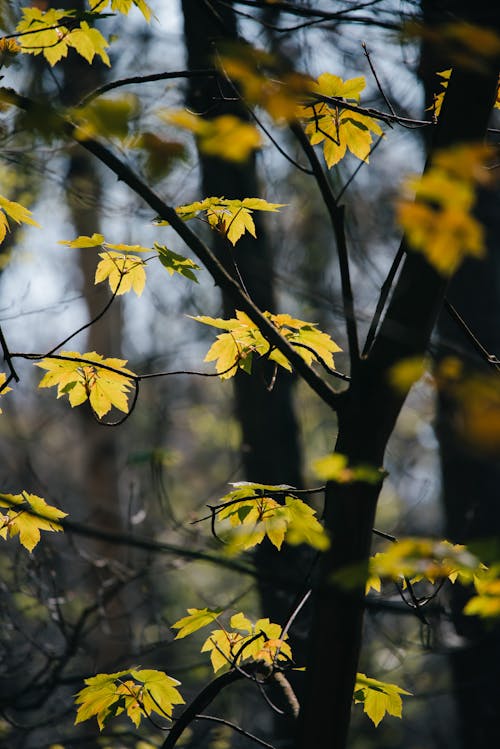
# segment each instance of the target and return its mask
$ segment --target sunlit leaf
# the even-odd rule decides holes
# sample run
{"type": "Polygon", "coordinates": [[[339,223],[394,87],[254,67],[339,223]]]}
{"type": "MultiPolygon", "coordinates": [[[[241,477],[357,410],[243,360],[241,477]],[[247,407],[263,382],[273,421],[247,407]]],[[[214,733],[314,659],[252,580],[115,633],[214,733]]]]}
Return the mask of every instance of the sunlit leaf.
{"type": "Polygon", "coordinates": [[[88,399],[95,413],[101,418],[114,407],[124,412],[128,412],[128,392],[133,386],[134,373],[125,368],[126,360],[114,358],[105,358],[95,352],[80,353],[68,351],[62,351],[60,355],[69,358],[61,359],[48,357],[39,362],[35,362],[35,366],[48,370],[39,384],[39,388],[57,386],[57,398],[67,395],[72,407],[79,405],[88,399]]]}
{"type": "Polygon", "coordinates": [[[7,231],[10,230],[8,218],[10,218],[19,224],[24,223],[40,228],[40,224],[33,219],[31,211],[15,201],[11,201],[0,195],[0,244],[4,240],[7,231]]]}
{"type": "Polygon", "coordinates": [[[354,694],[354,703],[363,703],[363,710],[377,727],[386,714],[400,718],[402,717],[402,702],[401,695],[410,695],[411,693],[394,684],[384,682],[368,677],[361,673],[357,673],[354,694]]]}
{"type": "Polygon", "coordinates": [[[141,719],[155,713],[171,720],[174,705],[185,703],[177,688],[179,682],[162,672],[150,669],[132,669],[109,674],[100,674],[85,680],[86,687],[79,691],[74,702],[79,705],[75,722],[77,724],[96,716],[101,731],[108,718],[125,712],[137,728],[140,724],[141,719]]]}
{"type": "Polygon", "coordinates": [[[133,290],[138,297],[142,294],[146,281],[145,264],[143,260],[137,256],[133,255],[123,255],[116,252],[106,251],[98,255],[102,258],[97,267],[95,275],[95,284],[99,283],[107,279],[112,292],[121,295],[133,290]]]}
{"type": "Polygon", "coordinates": [[[198,116],[186,111],[178,112],[160,112],[159,116],[169,123],[190,131],[197,136],[200,149],[207,155],[214,156],[234,162],[244,162],[250,157],[251,153],[261,147],[261,138],[259,132],[255,126],[232,115],[221,115],[210,120],[198,116]]]}
{"type": "Polygon", "coordinates": [[[415,538],[409,537],[390,543],[385,551],[375,554],[370,560],[370,574],[385,579],[399,580],[403,577],[418,579],[424,578],[433,583],[438,579],[448,578],[453,582],[458,580],[464,584],[472,583],[475,576],[481,573],[485,566],[462,545],[452,544],[445,540],[437,540],[426,538],[415,538]]]}
{"type": "MultiPolygon", "coordinates": [[[[253,356],[266,357],[291,372],[291,365],[281,352],[271,346],[248,316],[241,311],[236,311],[236,318],[224,320],[202,316],[193,317],[196,321],[230,331],[219,336],[207,353],[204,361],[216,361],[216,370],[224,380],[234,376],[238,367],[249,373],[251,372],[253,356]]],[[[287,314],[274,315],[265,311],[265,316],[274,324],[282,336],[292,344],[296,344],[299,355],[309,364],[319,361],[334,370],[333,353],[342,350],[328,335],[318,330],[315,323],[298,320],[287,314]]]]}
{"type": "Polygon", "coordinates": [[[267,485],[248,482],[241,482],[229,493],[222,497],[216,511],[216,517],[220,527],[218,531],[223,535],[228,553],[237,553],[250,549],[262,542],[266,536],[273,545],[279,550],[284,542],[293,545],[305,543],[319,550],[325,550],[329,545],[328,537],[322,525],[317,519],[315,510],[293,495],[293,488],[280,485],[267,485]]]}
{"type": "Polygon", "coordinates": [[[74,240],[61,240],[57,243],[73,248],[86,248],[95,247],[103,244],[105,240],[103,234],[94,233],[91,237],[82,235],[78,237],[74,240]]]}
{"type": "Polygon", "coordinates": [[[111,4],[111,11],[116,11],[128,15],[132,7],[137,7],[148,22],[151,20],[152,12],[148,3],[144,0],[89,0],[89,4],[91,9],[101,13],[111,4]]]}
{"type": "Polygon", "coordinates": [[[377,484],[381,482],[387,473],[381,468],[367,464],[358,464],[349,466],[347,456],[337,453],[332,453],[313,461],[312,467],[317,476],[326,481],[334,481],[338,483],[365,482],[363,483],[377,484]]]}
{"type": "MultiPolygon", "coordinates": [[[[275,212],[285,205],[272,203],[260,198],[246,198],[242,200],[232,199],[227,199],[223,197],[210,197],[200,201],[177,207],[176,211],[183,220],[189,220],[204,213],[210,226],[228,239],[234,246],[247,230],[253,237],[257,237],[252,216],[253,211],[260,211],[275,212]]],[[[169,225],[164,221],[157,221],[157,225],[169,225]]]]}
{"type": "MultiPolygon", "coordinates": [[[[338,163],[346,154],[348,150],[362,161],[368,162],[372,143],[372,134],[383,136],[383,131],[374,119],[364,114],[347,109],[340,103],[330,105],[323,101],[317,101],[313,103],[307,103],[299,109],[298,115],[307,120],[306,131],[312,145],[323,143],[324,157],[329,168],[338,163]]],[[[359,77],[344,81],[339,77],[325,72],[318,79],[313,91],[324,96],[341,98],[352,104],[359,102],[360,93],[365,88],[365,78],[359,77]]]]}
{"type": "Polygon", "coordinates": [[[58,521],[68,514],[46,503],[44,499],[36,495],[24,491],[20,494],[0,494],[0,507],[9,509],[5,515],[0,516],[0,537],[5,538],[19,535],[19,541],[30,553],[40,540],[40,531],[63,531],[62,527],[58,521]]]}
{"type": "Polygon", "coordinates": [[[221,613],[223,609],[210,610],[206,608],[202,609],[188,608],[188,616],[183,617],[170,626],[173,628],[179,630],[176,635],[175,639],[181,639],[187,636],[209,624],[213,623],[221,613]]]}
{"type": "Polygon", "coordinates": [[[286,641],[287,637],[281,639],[282,629],[280,625],[272,623],[266,618],[260,619],[253,623],[241,611],[230,618],[230,628],[213,630],[202,646],[201,652],[209,652],[212,665],[215,672],[226,666],[239,664],[247,660],[263,661],[270,665],[276,662],[292,660],[292,653],[290,647],[286,641]]]}
{"type": "Polygon", "coordinates": [[[21,9],[23,15],[16,28],[20,34],[19,41],[21,51],[27,53],[35,55],[42,54],[51,66],[67,56],[69,47],[72,47],[90,63],[97,54],[108,67],[111,63],[105,49],[109,44],[97,29],[90,27],[86,19],[77,24],[73,18],[77,12],[73,10],[65,10],[49,9],[45,11],[35,7],[21,9]]]}
{"type": "MultiPolygon", "coordinates": [[[[0,373],[0,396],[2,396],[13,389],[8,386],[4,385],[7,379],[7,377],[5,373],[0,373]]],[[[0,414],[2,413],[2,409],[0,407],[0,414]]]]}

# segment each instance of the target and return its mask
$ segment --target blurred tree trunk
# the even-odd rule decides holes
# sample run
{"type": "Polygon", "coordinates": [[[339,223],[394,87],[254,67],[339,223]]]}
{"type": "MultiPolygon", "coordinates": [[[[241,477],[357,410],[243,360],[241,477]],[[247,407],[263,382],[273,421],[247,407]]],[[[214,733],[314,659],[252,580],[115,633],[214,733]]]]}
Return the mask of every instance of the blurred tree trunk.
{"type": "MultiPolygon", "coordinates": [[[[98,424],[89,408],[81,408],[79,412],[84,445],[84,483],[82,488],[86,501],[84,516],[93,524],[107,530],[124,531],[126,527],[120,501],[116,438],[113,431],[98,424]]],[[[90,156],[76,145],[69,151],[66,179],[68,208],[76,235],[90,235],[101,230],[101,206],[104,199],[101,174],[90,156]]],[[[101,627],[92,642],[96,670],[106,670],[130,650],[130,617],[127,605],[127,596],[123,593],[116,596],[102,608],[103,617],[101,627]]],[[[63,106],[76,106],[83,96],[104,82],[105,66],[96,58],[91,66],[80,56],[70,50],[68,56],[58,65],[63,74],[60,96],[63,106]]],[[[95,540],[85,542],[85,548],[94,562],[94,594],[100,597],[112,580],[126,579],[126,550],[95,540]]],[[[105,356],[120,356],[121,340],[121,315],[119,301],[115,301],[106,314],[86,331],[86,350],[95,351],[105,356]]],[[[79,250],[79,265],[82,276],[82,291],[90,320],[96,317],[109,299],[109,289],[106,284],[94,285],[94,277],[98,254],[91,249],[79,250]]],[[[81,0],[67,0],[64,4],[59,0],[52,5],[80,10],[87,9],[87,4],[81,0]]]]}
{"type": "MultiPolygon", "coordinates": [[[[459,543],[500,538],[500,508],[498,489],[500,482],[500,465],[498,452],[489,455],[466,446],[454,427],[459,414],[457,404],[443,393],[437,401],[436,425],[440,448],[442,479],[442,495],[445,517],[445,534],[452,541],[459,543]]],[[[462,749],[484,749],[500,744],[500,724],[497,718],[500,690],[496,671],[491,665],[500,662],[500,624],[485,624],[476,617],[464,616],[461,612],[471,592],[461,586],[453,586],[450,593],[454,628],[462,643],[451,651],[450,660],[459,726],[458,734],[462,749]]],[[[495,190],[481,190],[475,213],[486,231],[488,254],[484,261],[466,261],[452,279],[447,297],[486,349],[496,355],[500,354],[500,260],[498,249],[500,230],[499,191],[495,190]]],[[[481,360],[459,325],[444,311],[438,322],[438,359],[462,353],[467,361],[469,374],[492,371],[485,361],[481,360]]],[[[420,75],[425,87],[426,107],[431,105],[434,93],[441,88],[436,73],[450,66],[443,59],[443,48],[425,42],[421,49],[420,75]]],[[[424,23],[434,23],[438,20],[452,20],[452,14],[466,15],[471,5],[463,0],[437,3],[432,0],[422,0],[424,23]]],[[[491,17],[484,19],[485,24],[499,26],[500,10],[491,5],[491,17]]]]}
{"type": "MultiPolygon", "coordinates": [[[[256,376],[250,377],[240,371],[233,379],[236,411],[242,430],[242,457],[246,479],[252,481],[271,484],[286,483],[298,487],[302,486],[301,457],[298,428],[293,405],[293,378],[281,371],[272,390],[267,387],[273,377],[273,368],[266,363],[256,361],[255,367],[256,376]]],[[[237,40],[236,18],[230,3],[218,6],[216,14],[209,5],[195,0],[183,0],[184,30],[189,69],[213,68],[217,43],[237,40]]],[[[255,215],[257,241],[246,234],[239,240],[234,252],[234,257],[249,294],[262,310],[276,311],[272,253],[261,218],[255,215]]],[[[261,197],[254,156],[242,165],[200,154],[202,197],[219,196],[230,198],[261,197]]],[[[234,99],[234,91],[222,80],[196,78],[189,81],[188,106],[198,113],[205,113],[207,117],[229,113],[247,121],[249,115],[238,101],[220,101],[221,91],[234,99]]],[[[272,568],[274,575],[282,575],[300,583],[306,576],[311,555],[303,550],[284,546],[280,554],[265,541],[256,552],[256,562],[263,573],[272,568]]],[[[260,591],[263,615],[274,621],[284,623],[295,600],[290,594],[262,582],[260,591]]],[[[228,270],[234,274],[232,252],[226,240],[213,233],[212,238],[215,251],[228,270]]],[[[223,294],[224,316],[234,316],[234,308],[229,298],[223,294]]],[[[304,647],[300,645],[300,635],[296,633],[297,644],[294,651],[299,662],[303,664],[304,647]]]]}

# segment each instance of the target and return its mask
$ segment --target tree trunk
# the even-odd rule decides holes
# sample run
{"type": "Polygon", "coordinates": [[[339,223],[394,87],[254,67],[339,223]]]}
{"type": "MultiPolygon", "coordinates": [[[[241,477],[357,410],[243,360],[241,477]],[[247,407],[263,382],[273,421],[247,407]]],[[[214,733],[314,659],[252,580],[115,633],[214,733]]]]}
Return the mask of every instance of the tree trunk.
{"type": "MultiPolygon", "coordinates": [[[[242,429],[242,454],[245,476],[248,480],[268,484],[286,483],[298,487],[302,487],[301,456],[298,427],[293,406],[293,377],[280,371],[271,392],[267,386],[273,375],[272,365],[256,362],[254,377],[239,371],[233,379],[236,412],[242,429]]],[[[208,5],[197,0],[183,0],[184,32],[190,70],[212,68],[218,42],[237,40],[236,18],[232,7],[219,6],[216,15],[208,5]]],[[[258,216],[254,216],[258,240],[245,235],[239,240],[234,252],[234,257],[249,294],[261,310],[275,311],[275,299],[272,255],[264,226],[258,216]]],[[[224,196],[230,198],[261,197],[254,156],[243,164],[235,164],[225,160],[208,157],[201,152],[200,157],[203,196],[224,196]]],[[[284,546],[279,554],[266,540],[256,551],[255,562],[263,573],[272,569],[274,574],[305,583],[312,555],[306,550],[284,546]]],[[[214,101],[219,101],[221,90],[234,99],[234,93],[223,80],[196,79],[190,81],[188,104],[195,112],[209,112],[211,117],[229,113],[247,121],[249,115],[239,102],[225,101],[214,106],[214,101]]],[[[264,616],[284,624],[295,602],[289,591],[279,590],[264,582],[260,586],[261,605],[264,616]]],[[[227,241],[213,233],[213,243],[217,256],[234,276],[230,250],[227,241]]],[[[304,649],[303,637],[296,631],[294,654],[303,665],[304,649]]],[[[234,317],[234,307],[229,296],[223,295],[224,315],[234,317]]],[[[281,738],[292,736],[282,720],[281,738]]]]}
{"type": "MultiPolygon", "coordinates": [[[[437,402],[436,424],[440,447],[443,498],[446,536],[457,543],[497,539],[500,535],[500,507],[498,501],[498,487],[500,483],[500,467],[497,450],[494,454],[476,451],[464,444],[455,427],[459,411],[458,404],[442,393],[437,402]]],[[[461,749],[485,749],[500,743],[500,726],[495,717],[500,698],[497,675],[490,665],[500,660],[500,624],[484,624],[479,618],[462,615],[462,611],[472,591],[459,586],[453,586],[450,592],[454,628],[462,643],[452,649],[450,660],[459,727],[458,733],[461,749]]],[[[475,213],[486,231],[487,256],[482,262],[466,261],[451,281],[447,297],[486,349],[493,354],[500,354],[500,268],[497,245],[500,234],[499,190],[481,190],[478,197],[475,213]]],[[[460,328],[444,311],[438,322],[438,339],[437,360],[464,351],[468,375],[485,373],[489,366],[477,354],[460,328]]],[[[447,62],[435,45],[423,44],[419,71],[425,87],[426,106],[430,106],[440,82],[435,73],[446,68],[447,62]]],[[[436,3],[422,0],[424,22],[435,20],[436,3]]],[[[467,10],[467,2],[448,3],[456,10],[467,10]]],[[[492,8],[499,26],[500,11],[492,8]]]]}
{"type": "MultiPolygon", "coordinates": [[[[334,582],[334,575],[354,565],[366,568],[371,546],[371,532],[380,486],[356,483],[339,485],[330,482],[327,488],[326,524],[332,539],[331,550],[324,556],[315,594],[315,612],[308,669],[307,699],[300,717],[299,749],[344,749],[347,740],[353,690],[361,645],[363,614],[364,586],[362,582],[348,591],[334,582]]],[[[388,385],[388,371],[397,361],[408,357],[423,356],[444,298],[446,283],[420,254],[409,252],[406,256],[399,278],[375,343],[367,359],[353,363],[352,383],[339,412],[340,427],[336,450],[348,456],[349,464],[366,463],[381,467],[386,446],[406,395],[394,392],[388,385]]],[[[484,137],[497,88],[498,63],[481,71],[454,67],[433,141],[432,151],[462,142],[479,141],[484,137]],[[468,108],[464,112],[464,90],[468,97],[468,108]]],[[[475,11],[488,10],[489,3],[475,3],[475,11]]]]}

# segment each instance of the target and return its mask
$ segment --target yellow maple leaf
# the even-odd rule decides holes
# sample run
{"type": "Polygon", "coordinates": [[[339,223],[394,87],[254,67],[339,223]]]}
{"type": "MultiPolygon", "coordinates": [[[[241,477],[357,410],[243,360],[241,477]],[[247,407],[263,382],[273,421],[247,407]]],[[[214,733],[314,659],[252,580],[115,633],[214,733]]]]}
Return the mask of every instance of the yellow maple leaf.
{"type": "Polygon", "coordinates": [[[285,123],[295,119],[299,102],[313,87],[313,80],[308,76],[285,67],[282,61],[268,52],[245,45],[232,47],[218,57],[218,64],[224,75],[237,82],[243,94],[244,99],[250,104],[262,106],[277,123],[285,123]]]}
{"type": "MultiPolygon", "coordinates": [[[[207,353],[204,361],[216,361],[216,370],[224,380],[234,376],[238,367],[251,374],[253,354],[261,357],[265,356],[291,372],[291,364],[280,351],[271,347],[258,328],[244,312],[236,310],[236,318],[225,320],[203,316],[198,316],[191,318],[203,323],[227,330],[229,332],[219,335],[207,353]]],[[[309,364],[319,361],[334,369],[333,353],[342,350],[328,335],[318,330],[315,323],[298,320],[287,314],[274,315],[265,311],[265,316],[274,324],[282,336],[297,347],[298,354],[309,364]]]]}
{"type": "MultiPolygon", "coordinates": [[[[0,397],[13,389],[5,385],[7,378],[5,373],[0,373],[0,397]]],[[[2,413],[2,409],[0,407],[0,414],[2,413]]]]}
{"type": "Polygon", "coordinates": [[[90,27],[86,21],[82,21],[79,27],[71,31],[68,37],[68,45],[73,47],[90,65],[96,55],[109,67],[111,65],[109,57],[104,49],[109,46],[108,42],[98,30],[90,27]]]}
{"type": "MultiPolygon", "coordinates": [[[[176,207],[176,211],[181,218],[186,221],[205,213],[207,221],[212,228],[228,238],[234,246],[247,230],[255,239],[256,235],[255,226],[252,216],[253,211],[276,212],[286,204],[270,203],[262,198],[228,199],[221,197],[210,197],[193,203],[176,207]]],[[[167,221],[157,220],[156,225],[168,225],[167,221]]]]}
{"type": "Polygon", "coordinates": [[[111,10],[119,12],[123,14],[128,15],[132,7],[137,7],[148,22],[151,20],[152,12],[148,3],[144,0],[89,0],[91,10],[101,13],[111,4],[111,10]]]}
{"type": "Polygon", "coordinates": [[[8,218],[10,218],[19,224],[24,223],[40,228],[40,224],[33,219],[31,211],[15,201],[11,201],[0,195],[0,243],[4,240],[6,233],[10,228],[8,218]]]}
{"type": "Polygon", "coordinates": [[[123,295],[132,289],[139,297],[142,293],[146,282],[145,263],[142,259],[135,255],[126,255],[115,252],[108,251],[98,254],[101,259],[97,267],[95,275],[95,285],[107,279],[108,280],[111,291],[117,295],[123,295]]]}
{"type": "Polygon", "coordinates": [[[60,355],[43,359],[34,365],[48,370],[39,384],[39,388],[57,386],[57,398],[67,395],[72,408],[81,404],[88,399],[95,413],[101,418],[114,407],[126,413],[128,409],[128,394],[133,385],[135,374],[124,367],[127,361],[115,358],[105,358],[95,352],[89,352],[82,354],[70,351],[62,351],[60,355]],[[56,356],[66,357],[60,359],[56,356]]]}
{"type": "Polygon", "coordinates": [[[209,120],[184,110],[179,112],[158,112],[160,117],[170,123],[191,131],[197,136],[200,148],[205,154],[237,162],[243,162],[247,160],[253,151],[261,147],[261,137],[255,126],[232,115],[222,115],[209,120]]]}
{"type": "Polygon", "coordinates": [[[405,231],[411,248],[423,253],[428,261],[444,276],[453,274],[466,256],[481,258],[485,252],[484,234],[483,227],[472,214],[476,196],[476,184],[484,181],[484,160],[489,158],[490,150],[483,148],[481,144],[461,144],[437,154],[432,164],[422,177],[406,179],[406,189],[415,193],[414,201],[407,194],[397,205],[397,215],[399,223],[405,231]]]}
{"type": "Polygon", "coordinates": [[[291,545],[307,544],[319,550],[325,550],[329,545],[329,539],[323,527],[316,517],[315,510],[293,495],[293,487],[267,485],[248,482],[241,482],[234,485],[236,488],[221,498],[221,504],[217,507],[216,518],[222,525],[220,532],[224,537],[227,553],[232,554],[247,550],[262,542],[265,535],[279,551],[284,541],[291,545]]]}
{"type": "Polygon", "coordinates": [[[184,703],[184,699],[176,688],[180,683],[163,672],[150,669],[133,669],[107,674],[99,674],[85,680],[86,687],[77,693],[75,701],[78,706],[75,725],[96,716],[101,731],[109,717],[125,712],[138,728],[142,718],[149,716],[154,712],[171,720],[174,705],[184,703]]]}
{"type": "MultiPolygon", "coordinates": [[[[372,145],[372,133],[382,136],[383,131],[374,119],[366,115],[342,107],[341,103],[334,105],[316,101],[302,105],[298,111],[299,118],[307,118],[306,132],[312,145],[323,143],[324,156],[329,168],[338,163],[346,154],[347,150],[361,160],[367,162],[372,145]]],[[[332,74],[324,73],[318,79],[312,91],[324,96],[342,98],[351,103],[357,103],[365,86],[365,79],[361,77],[345,80],[332,74]]]]}
{"type": "Polygon", "coordinates": [[[231,616],[230,623],[232,630],[226,629],[213,630],[201,648],[201,652],[210,652],[210,658],[214,672],[225,666],[233,664],[237,665],[245,660],[264,661],[270,665],[277,661],[287,661],[292,659],[292,652],[286,640],[288,636],[282,637],[282,626],[273,623],[267,618],[259,619],[254,623],[240,612],[231,616]]]}
{"type": "Polygon", "coordinates": [[[357,673],[354,691],[354,703],[363,703],[364,711],[377,727],[386,713],[395,717],[402,718],[402,702],[401,695],[411,695],[411,693],[394,684],[384,682],[368,677],[365,674],[357,673]]]}
{"type": "Polygon", "coordinates": [[[35,55],[43,54],[45,58],[52,66],[67,55],[69,28],[61,22],[64,21],[69,22],[75,11],[50,9],[45,12],[38,8],[22,8],[22,17],[15,29],[21,34],[19,41],[22,52],[35,55]]]}
{"type": "Polygon", "coordinates": [[[6,515],[1,516],[0,523],[0,537],[4,538],[19,535],[19,541],[30,553],[40,540],[40,531],[63,531],[62,527],[58,521],[68,514],[46,503],[44,499],[36,495],[24,491],[18,495],[0,493],[0,507],[9,508],[6,515]]]}

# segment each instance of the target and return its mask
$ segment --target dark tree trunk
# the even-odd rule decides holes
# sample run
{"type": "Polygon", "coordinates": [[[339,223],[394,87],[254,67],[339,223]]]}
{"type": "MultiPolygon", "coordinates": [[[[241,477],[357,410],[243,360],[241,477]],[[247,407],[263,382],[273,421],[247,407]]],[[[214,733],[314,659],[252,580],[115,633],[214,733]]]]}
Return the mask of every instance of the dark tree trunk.
{"type": "MultiPolygon", "coordinates": [[[[242,430],[242,459],[247,480],[270,484],[285,483],[298,487],[302,485],[299,433],[293,406],[293,378],[281,371],[271,392],[266,388],[273,375],[272,367],[257,362],[255,374],[251,377],[241,372],[234,377],[235,408],[242,430]]],[[[196,0],[183,0],[184,30],[189,69],[205,69],[214,67],[214,55],[220,42],[234,41],[237,37],[236,17],[230,5],[218,6],[216,15],[206,3],[196,0]]],[[[257,241],[247,235],[240,239],[234,251],[234,257],[249,294],[261,310],[275,311],[275,300],[272,253],[262,221],[255,215],[257,241]]],[[[221,196],[228,198],[262,197],[254,156],[242,165],[200,154],[202,197],[221,196]]],[[[216,116],[229,113],[246,120],[249,115],[237,101],[220,101],[220,91],[225,91],[228,97],[234,97],[234,92],[222,80],[191,79],[187,104],[196,112],[216,116]]],[[[302,549],[286,547],[279,553],[265,541],[256,552],[256,562],[264,573],[272,568],[273,574],[294,579],[299,585],[306,577],[311,555],[302,549]]],[[[284,623],[295,601],[289,593],[263,583],[260,589],[262,612],[273,621],[284,623]]],[[[234,274],[231,258],[232,251],[227,242],[213,233],[213,245],[218,257],[230,272],[234,274]]],[[[223,295],[224,315],[234,317],[234,307],[228,295],[223,295]]],[[[304,646],[296,632],[294,653],[302,664],[304,646]]]]}
{"type": "MultiPolygon", "coordinates": [[[[366,567],[371,545],[371,530],[380,488],[358,483],[342,485],[330,483],[327,488],[326,523],[332,538],[332,547],[323,559],[315,600],[315,612],[308,669],[307,699],[300,717],[300,730],[297,745],[300,749],[344,749],[347,741],[353,690],[361,646],[364,590],[363,584],[348,592],[332,581],[334,574],[351,566],[366,567]]],[[[378,336],[367,359],[354,363],[351,386],[339,411],[340,427],[336,450],[346,455],[351,463],[367,462],[375,466],[381,466],[387,443],[405,398],[388,387],[388,372],[392,365],[404,358],[423,355],[442,306],[447,284],[417,253],[408,252],[378,336]]],[[[484,137],[492,107],[498,79],[498,59],[480,70],[456,67],[450,80],[438,125],[435,130],[431,151],[463,142],[479,141],[484,137]],[[470,97],[464,109],[464,91],[470,97]]],[[[490,2],[476,2],[473,9],[480,17],[491,10],[490,2]]]]}
{"type": "MultiPolygon", "coordinates": [[[[500,505],[498,501],[498,487],[500,483],[500,464],[497,451],[490,455],[466,445],[454,427],[459,413],[458,403],[443,393],[438,399],[436,421],[441,456],[442,494],[445,516],[445,533],[448,538],[459,543],[484,540],[497,540],[500,536],[500,505]]],[[[500,624],[484,623],[476,617],[465,616],[461,613],[471,591],[454,585],[450,592],[454,626],[461,643],[452,650],[450,657],[459,728],[458,733],[461,749],[485,749],[500,743],[500,725],[496,717],[500,696],[497,675],[491,664],[500,662],[500,624]]],[[[500,354],[500,266],[498,248],[500,229],[499,190],[481,190],[475,211],[486,232],[487,256],[482,262],[466,261],[452,279],[447,297],[486,349],[493,354],[500,354]]],[[[445,311],[439,318],[437,359],[463,353],[469,375],[488,372],[488,364],[478,355],[456,322],[445,311]]],[[[449,65],[437,45],[423,44],[419,71],[425,87],[427,107],[438,87],[436,73],[449,65]]],[[[428,0],[422,0],[424,22],[434,21],[439,12],[466,12],[471,3],[449,2],[443,8],[428,0]]],[[[500,24],[500,10],[492,5],[487,21],[498,28],[500,24]]]]}

